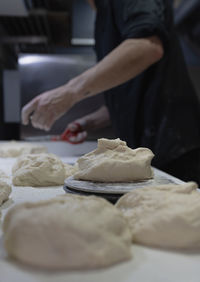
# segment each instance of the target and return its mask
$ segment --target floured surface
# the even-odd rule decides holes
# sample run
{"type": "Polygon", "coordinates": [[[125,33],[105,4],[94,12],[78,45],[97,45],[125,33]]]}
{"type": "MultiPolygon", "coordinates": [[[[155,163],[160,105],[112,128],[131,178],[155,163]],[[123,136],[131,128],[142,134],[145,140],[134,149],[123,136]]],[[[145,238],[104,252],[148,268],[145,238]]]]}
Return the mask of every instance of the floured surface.
{"type": "Polygon", "coordinates": [[[133,259],[125,263],[119,264],[110,268],[102,270],[98,270],[87,272],[46,272],[34,271],[33,269],[29,268],[9,262],[0,257],[0,263],[1,277],[2,281],[11,282],[19,281],[22,282],[73,282],[100,282],[104,281],[109,282],[131,282],[135,281],[146,282],[173,282],[177,281],[186,282],[199,282],[199,278],[200,270],[199,271],[200,256],[196,254],[184,253],[163,252],[163,251],[146,248],[139,246],[134,246],[133,251],[133,259]]]}
{"type": "MultiPolygon", "coordinates": [[[[133,258],[131,261],[117,265],[108,269],[88,272],[49,272],[38,272],[28,268],[13,263],[6,259],[6,256],[2,246],[2,239],[1,228],[0,230],[0,281],[13,282],[19,281],[22,282],[69,282],[100,282],[104,281],[115,282],[131,282],[135,281],[146,282],[172,282],[176,281],[187,282],[199,282],[200,270],[199,266],[200,262],[200,253],[169,252],[160,250],[147,248],[136,245],[132,247],[133,253],[133,258]]],[[[13,204],[23,203],[25,201],[36,201],[44,199],[45,200],[64,193],[61,187],[43,188],[45,189],[35,188],[28,188],[14,187],[9,201],[2,206],[2,213],[5,214],[9,207],[13,206],[13,204]]],[[[13,159],[7,159],[7,161],[0,159],[0,167],[6,172],[11,171],[11,163],[13,163],[13,159]]],[[[69,161],[66,157],[63,161],[69,161]]]]}

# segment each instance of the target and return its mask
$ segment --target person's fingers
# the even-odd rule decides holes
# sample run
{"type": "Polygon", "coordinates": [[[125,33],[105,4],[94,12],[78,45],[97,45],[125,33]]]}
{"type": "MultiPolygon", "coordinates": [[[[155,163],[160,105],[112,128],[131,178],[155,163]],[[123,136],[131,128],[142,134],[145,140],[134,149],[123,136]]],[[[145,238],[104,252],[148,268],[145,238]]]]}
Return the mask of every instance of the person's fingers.
{"type": "Polygon", "coordinates": [[[35,112],[31,117],[31,122],[33,127],[37,128],[41,128],[43,125],[43,119],[44,119],[41,113],[37,112],[35,112]]]}
{"type": "Polygon", "coordinates": [[[86,131],[85,130],[87,123],[85,118],[81,118],[76,121],[75,122],[79,128],[81,128],[82,131],[86,131]]]}
{"type": "Polygon", "coordinates": [[[52,115],[51,114],[45,122],[44,126],[44,130],[46,131],[49,131],[54,123],[55,121],[52,115]]]}
{"type": "Polygon", "coordinates": [[[27,125],[29,122],[30,115],[33,113],[37,106],[37,102],[38,103],[37,99],[33,99],[32,101],[25,105],[22,109],[21,115],[22,123],[22,124],[27,125]]]}
{"type": "Polygon", "coordinates": [[[84,131],[86,127],[86,122],[84,118],[76,120],[75,121],[69,124],[68,123],[67,129],[68,129],[72,132],[84,131]]]}
{"type": "Polygon", "coordinates": [[[76,135],[72,136],[69,137],[69,141],[73,143],[85,142],[83,141],[85,140],[87,136],[87,132],[85,131],[81,132],[76,135]]]}
{"type": "Polygon", "coordinates": [[[31,120],[32,126],[39,129],[48,131],[51,127],[54,121],[52,113],[48,112],[44,114],[42,113],[43,112],[37,111],[31,116],[31,120]]]}
{"type": "Polygon", "coordinates": [[[77,124],[73,122],[73,123],[68,124],[67,128],[72,132],[76,132],[78,128],[78,125],[77,124]]]}

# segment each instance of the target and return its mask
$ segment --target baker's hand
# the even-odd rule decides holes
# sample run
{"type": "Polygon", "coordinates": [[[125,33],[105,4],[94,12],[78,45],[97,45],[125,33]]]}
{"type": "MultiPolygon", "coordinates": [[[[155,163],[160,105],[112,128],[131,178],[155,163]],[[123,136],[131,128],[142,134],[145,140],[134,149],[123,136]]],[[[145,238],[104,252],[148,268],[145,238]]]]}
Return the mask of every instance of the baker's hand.
{"type": "Polygon", "coordinates": [[[90,131],[106,127],[110,125],[111,125],[111,123],[109,113],[107,107],[104,105],[97,110],[93,112],[74,121],[67,126],[66,131],[67,129],[76,134],[70,136],[69,139],[70,142],[75,144],[76,143],[80,143],[84,142],[87,137],[87,132],[90,131]]]}
{"type": "Polygon", "coordinates": [[[86,119],[85,121],[84,117],[68,124],[67,129],[68,129],[75,134],[68,137],[70,143],[75,144],[79,143],[83,143],[86,140],[87,136],[88,135],[86,130],[87,128],[86,119]]]}
{"type": "Polygon", "coordinates": [[[52,90],[46,92],[36,97],[23,107],[22,112],[22,123],[27,126],[30,118],[33,127],[41,129],[48,131],[52,126],[57,119],[58,119],[70,109],[75,103],[74,94],[70,88],[65,85],[52,90]]]}

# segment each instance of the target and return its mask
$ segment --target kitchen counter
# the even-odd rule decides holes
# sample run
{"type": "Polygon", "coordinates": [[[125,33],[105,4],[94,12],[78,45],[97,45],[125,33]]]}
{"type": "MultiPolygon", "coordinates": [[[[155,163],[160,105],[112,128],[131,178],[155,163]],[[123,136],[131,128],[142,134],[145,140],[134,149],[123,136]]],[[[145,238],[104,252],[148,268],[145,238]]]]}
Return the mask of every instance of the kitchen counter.
{"type": "MultiPolygon", "coordinates": [[[[65,193],[62,186],[57,187],[46,188],[14,187],[9,200],[3,204],[1,208],[2,212],[2,217],[0,223],[0,282],[65,282],[95,282],[101,282],[105,281],[112,282],[131,282],[135,281],[140,282],[200,282],[200,251],[193,252],[165,251],[166,250],[153,249],[136,245],[132,245],[132,251],[133,257],[130,261],[113,266],[106,269],[92,271],[78,272],[53,272],[39,271],[12,261],[7,258],[3,245],[2,230],[1,231],[2,220],[9,208],[16,204],[26,201],[37,201],[51,198],[65,193]]],[[[0,168],[9,174],[11,173],[11,168],[15,160],[15,159],[0,159],[0,168]]],[[[78,156],[71,153],[68,156],[67,150],[64,145],[63,162],[74,162],[78,156]]],[[[88,148],[86,143],[81,149],[77,147],[76,152],[83,150],[82,154],[95,148],[96,144],[90,144],[88,148]]],[[[56,153],[55,148],[51,148],[51,144],[48,144],[50,151],[56,153]]]]}

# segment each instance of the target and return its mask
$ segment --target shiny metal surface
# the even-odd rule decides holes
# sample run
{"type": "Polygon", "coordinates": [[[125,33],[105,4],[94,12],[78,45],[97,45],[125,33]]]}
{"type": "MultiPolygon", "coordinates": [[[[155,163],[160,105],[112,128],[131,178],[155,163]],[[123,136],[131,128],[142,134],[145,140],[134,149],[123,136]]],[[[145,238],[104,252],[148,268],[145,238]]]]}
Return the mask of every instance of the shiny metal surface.
{"type": "Polygon", "coordinates": [[[115,183],[109,182],[111,183],[103,182],[96,182],[80,180],[77,180],[72,176],[66,179],[64,185],[69,188],[72,188],[73,190],[91,193],[102,194],[100,193],[107,194],[124,194],[130,192],[135,189],[139,189],[142,188],[168,184],[183,184],[184,182],[162,171],[155,168],[153,168],[154,174],[154,178],[152,179],[147,180],[138,182],[129,182],[125,183],[123,182],[119,183],[115,183]]]}

